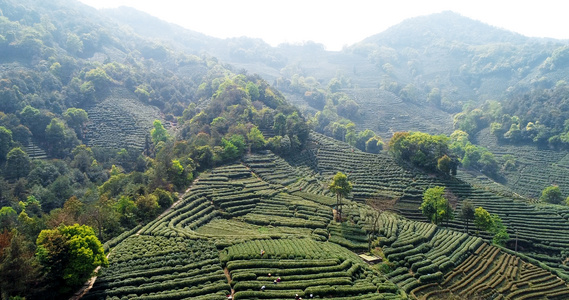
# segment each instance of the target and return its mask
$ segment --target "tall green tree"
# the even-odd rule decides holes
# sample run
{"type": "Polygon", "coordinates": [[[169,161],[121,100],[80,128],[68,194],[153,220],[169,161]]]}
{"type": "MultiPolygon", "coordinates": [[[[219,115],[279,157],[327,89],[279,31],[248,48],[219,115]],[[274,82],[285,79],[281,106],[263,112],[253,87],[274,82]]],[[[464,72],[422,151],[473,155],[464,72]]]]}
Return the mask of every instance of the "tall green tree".
{"type": "Polygon", "coordinates": [[[563,198],[559,187],[557,186],[549,186],[544,189],[540,198],[541,201],[543,201],[554,204],[560,204],[563,200],[563,198]]]}
{"type": "Polygon", "coordinates": [[[368,129],[362,131],[357,134],[357,138],[355,143],[355,147],[359,149],[359,150],[366,151],[366,142],[375,137],[376,136],[374,132],[368,129]]]}
{"type": "Polygon", "coordinates": [[[153,125],[153,129],[151,130],[151,134],[152,142],[153,142],[155,146],[160,142],[166,142],[170,137],[170,136],[167,131],[162,124],[160,120],[154,120],[153,125]]]}
{"type": "Polygon", "coordinates": [[[374,136],[366,141],[365,146],[365,151],[369,153],[373,153],[375,154],[380,153],[382,149],[383,151],[384,144],[380,137],[378,136],[374,136]]]}
{"type": "Polygon", "coordinates": [[[4,161],[6,158],[6,156],[10,150],[13,142],[12,139],[12,132],[8,129],[3,126],[0,126],[0,161],[4,161]]]}
{"type": "Polygon", "coordinates": [[[82,109],[78,108],[72,108],[74,107],[66,109],[68,110],[62,114],[67,123],[69,127],[73,129],[78,137],[83,137],[83,129],[84,125],[88,122],[88,115],[86,111],[82,109]]]}
{"type": "Polygon", "coordinates": [[[252,150],[257,150],[263,148],[266,142],[263,135],[259,129],[255,126],[253,127],[252,127],[247,135],[248,140],[252,150]]]}
{"type": "Polygon", "coordinates": [[[499,216],[495,214],[491,214],[492,223],[492,227],[489,231],[494,234],[492,243],[500,246],[504,246],[507,241],[508,239],[509,241],[509,235],[507,232],[506,226],[504,226],[500,217],[499,216]]]}
{"type": "Polygon", "coordinates": [[[273,128],[275,134],[282,136],[286,133],[286,125],[287,119],[284,114],[280,113],[279,113],[274,117],[273,128]]]}
{"type": "Polygon", "coordinates": [[[482,207],[479,207],[475,209],[475,213],[474,222],[476,226],[479,230],[485,230],[487,231],[491,229],[493,225],[492,218],[490,214],[487,210],[482,207]]]}
{"type": "Polygon", "coordinates": [[[77,224],[69,226],[61,225],[54,229],[42,230],[39,235],[36,242],[37,247],[36,254],[51,285],[62,294],[69,293],[72,288],[82,285],[87,279],[91,277],[96,267],[101,266],[107,266],[108,262],[101,243],[96,236],[92,228],[86,225],[80,225],[77,224]]]}
{"type": "Polygon", "coordinates": [[[445,155],[449,155],[449,149],[448,144],[449,138],[443,135],[430,135],[426,133],[418,132],[395,132],[389,143],[389,151],[398,159],[409,161],[415,165],[415,166],[434,171],[437,169],[438,160],[445,155]]]}
{"type": "Polygon", "coordinates": [[[95,88],[96,92],[107,90],[109,87],[110,83],[112,83],[112,78],[107,74],[103,68],[99,67],[96,68],[89,71],[85,74],[85,79],[93,83],[95,88]]]}
{"type": "Polygon", "coordinates": [[[230,161],[238,158],[240,154],[240,152],[238,148],[230,141],[223,138],[222,141],[223,150],[222,155],[222,159],[226,161],[230,161]]]}
{"type": "Polygon", "coordinates": [[[423,215],[430,221],[435,224],[439,224],[442,220],[450,220],[453,215],[452,208],[447,200],[444,196],[444,187],[440,186],[436,186],[426,190],[423,194],[423,201],[420,207],[423,215]]]}
{"type": "Polygon", "coordinates": [[[473,202],[467,201],[469,200],[464,200],[462,203],[461,212],[460,217],[465,221],[466,227],[466,232],[468,235],[469,231],[469,222],[474,219],[475,215],[475,209],[472,203],[473,202]]]}
{"type": "Polygon", "coordinates": [[[7,231],[0,233],[0,295],[2,299],[20,299],[15,297],[25,297],[32,293],[32,288],[37,282],[41,280],[40,267],[37,260],[34,256],[33,250],[29,246],[24,236],[15,230],[11,232],[7,231]],[[6,241],[10,243],[7,246],[1,245],[6,241]]]}
{"type": "Polygon", "coordinates": [[[11,149],[6,158],[6,167],[5,169],[6,177],[12,179],[16,179],[27,176],[30,171],[30,160],[27,153],[23,151],[20,147],[15,148],[11,149]]]}
{"type": "Polygon", "coordinates": [[[45,129],[45,137],[47,144],[49,153],[57,157],[62,157],[66,154],[70,152],[75,146],[79,144],[77,137],[74,131],[69,128],[63,121],[56,118],[53,118],[50,122],[45,129]]]}
{"type": "Polygon", "coordinates": [[[247,91],[252,101],[255,101],[259,99],[260,95],[259,89],[257,85],[256,84],[252,82],[248,82],[246,86],[247,91]]]}
{"type": "Polygon", "coordinates": [[[337,172],[337,173],[332,179],[332,181],[329,186],[330,191],[336,194],[337,204],[338,219],[341,223],[342,217],[342,198],[346,197],[350,193],[352,189],[352,185],[345,174],[341,172],[337,172]]]}

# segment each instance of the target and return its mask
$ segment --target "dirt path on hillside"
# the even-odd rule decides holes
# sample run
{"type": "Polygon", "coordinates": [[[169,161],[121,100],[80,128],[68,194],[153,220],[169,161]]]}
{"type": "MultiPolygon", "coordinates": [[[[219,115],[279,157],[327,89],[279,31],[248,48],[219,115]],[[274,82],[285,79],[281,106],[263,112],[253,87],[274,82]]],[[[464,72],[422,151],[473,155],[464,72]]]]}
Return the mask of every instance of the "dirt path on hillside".
{"type": "MultiPolygon", "coordinates": [[[[229,271],[226,266],[224,269],[224,273],[227,278],[228,282],[228,283],[231,287],[231,283],[232,281],[231,276],[229,271]]],[[[231,288],[231,297],[233,300],[235,292],[233,288],[231,288]]]]}

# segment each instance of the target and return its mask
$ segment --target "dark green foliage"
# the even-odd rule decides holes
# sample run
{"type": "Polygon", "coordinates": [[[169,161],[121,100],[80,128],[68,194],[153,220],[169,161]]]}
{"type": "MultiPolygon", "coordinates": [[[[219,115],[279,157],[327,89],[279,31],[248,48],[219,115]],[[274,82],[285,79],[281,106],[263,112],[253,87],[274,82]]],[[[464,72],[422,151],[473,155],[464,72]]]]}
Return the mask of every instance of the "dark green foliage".
{"type": "Polygon", "coordinates": [[[150,132],[150,133],[152,137],[152,142],[153,142],[155,146],[160,142],[166,142],[170,137],[168,133],[162,124],[160,120],[155,120],[153,124],[153,128],[150,132]]]}
{"type": "Polygon", "coordinates": [[[434,224],[438,224],[444,220],[448,220],[452,219],[454,213],[451,206],[449,205],[448,201],[444,196],[444,187],[438,186],[431,188],[427,189],[423,194],[423,201],[420,208],[424,216],[434,224]]]}
{"type": "Polygon", "coordinates": [[[469,225],[470,221],[474,220],[475,216],[475,209],[472,203],[473,202],[471,202],[467,200],[463,200],[461,208],[460,217],[465,221],[466,229],[467,234],[469,231],[469,225]]]}
{"type": "Polygon", "coordinates": [[[554,204],[560,204],[564,199],[558,186],[549,186],[544,189],[540,198],[541,201],[543,201],[554,204]]]}
{"type": "Polygon", "coordinates": [[[30,160],[27,154],[21,148],[17,147],[10,150],[7,155],[6,159],[5,174],[6,178],[13,179],[18,179],[27,176],[30,171],[30,160]]]}
{"type": "Polygon", "coordinates": [[[12,140],[12,132],[4,127],[0,125],[0,161],[4,161],[6,160],[6,156],[10,150],[13,141],[12,140]]]}
{"type": "Polygon", "coordinates": [[[108,263],[101,244],[89,226],[76,224],[72,226],[66,226],[62,225],[55,229],[49,230],[43,230],[38,237],[36,242],[37,248],[36,254],[42,266],[47,279],[53,288],[64,293],[70,292],[70,288],[83,284],[97,266],[107,266],[108,263]]]}
{"type": "Polygon", "coordinates": [[[63,115],[69,127],[73,129],[78,137],[83,137],[83,129],[85,125],[89,120],[88,115],[83,109],[75,108],[68,108],[66,112],[63,115]]]}
{"type": "Polygon", "coordinates": [[[389,142],[389,151],[397,158],[402,160],[409,161],[415,165],[422,168],[433,171],[437,169],[438,160],[445,155],[449,154],[448,144],[449,138],[443,135],[433,136],[426,133],[418,132],[396,132],[389,142]]]}
{"type": "Polygon", "coordinates": [[[344,198],[351,192],[352,188],[352,184],[348,179],[346,175],[339,171],[332,179],[332,181],[327,188],[336,195],[336,208],[338,212],[338,221],[342,222],[342,198],[344,198]]]}
{"type": "Polygon", "coordinates": [[[172,195],[168,192],[159,188],[157,188],[153,193],[157,196],[158,200],[158,204],[164,209],[169,207],[172,205],[173,201],[172,195]]]}
{"type": "Polygon", "coordinates": [[[0,287],[3,297],[10,297],[27,296],[32,298],[33,294],[39,292],[30,288],[37,284],[42,278],[40,272],[40,267],[31,250],[30,246],[23,235],[15,230],[11,232],[4,229],[0,236],[0,287]]]}

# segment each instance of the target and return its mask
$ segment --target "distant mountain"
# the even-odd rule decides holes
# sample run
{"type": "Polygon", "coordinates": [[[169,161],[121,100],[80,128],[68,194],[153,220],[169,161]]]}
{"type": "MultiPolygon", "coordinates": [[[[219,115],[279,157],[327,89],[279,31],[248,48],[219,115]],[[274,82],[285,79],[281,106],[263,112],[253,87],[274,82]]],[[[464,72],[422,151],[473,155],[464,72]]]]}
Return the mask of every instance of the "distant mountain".
{"type": "Polygon", "coordinates": [[[226,62],[233,63],[237,65],[258,62],[276,69],[283,67],[286,63],[286,58],[279,54],[279,51],[260,39],[244,37],[223,39],[212,37],[162,20],[148,14],[129,7],[120,7],[118,8],[101,10],[101,13],[109,17],[115,21],[126,26],[131,29],[137,34],[146,38],[149,38],[180,50],[194,54],[205,54],[212,55],[226,62]]]}
{"type": "Polygon", "coordinates": [[[447,11],[439,13],[411,18],[389,28],[385,31],[367,38],[362,41],[364,43],[374,43],[392,47],[411,47],[430,46],[441,41],[454,42],[462,43],[472,45],[480,45],[498,43],[505,43],[522,44],[528,42],[529,38],[520,34],[498,28],[476,20],[473,20],[451,11],[447,11]]]}
{"type": "Polygon", "coordinates": [[[218,46],[223,40],[194,31],[187,29],[175,24],[169,23],[141,11],[129,7],[121,6],[121,7],[109,9],[103,9],[99,12],[122,24],[128,25],[136,34],[149,38],[164,41],[177,46],[182,46],[193,53],[197,54],[203,51],[210,51],[218,46]]]}

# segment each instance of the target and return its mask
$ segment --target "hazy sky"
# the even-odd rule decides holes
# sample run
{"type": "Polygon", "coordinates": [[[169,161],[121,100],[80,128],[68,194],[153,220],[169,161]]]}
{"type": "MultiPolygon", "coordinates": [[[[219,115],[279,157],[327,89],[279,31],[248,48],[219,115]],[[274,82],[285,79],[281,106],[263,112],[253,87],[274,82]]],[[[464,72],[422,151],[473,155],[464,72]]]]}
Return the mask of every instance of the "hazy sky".
{"type": "Polygon", "coordinates": [[[300,0],[203,0],[199,1],[175,0],[79,0],[84,3],[97,8],[128,6],[146,12],[159,18],[208,35],[221,38],[246,36],[260,38],[274,46],[284,42],[295,43],[311,40],[325,45],[328,50],[339,50],[345,45],[350,45],[386,29],[408,18],[449,10],[494,26],[534,37],[551,37],[561,39],[569,39],[569,21],[563,1],[555,0],[525,1],[480,0],[474,1],[446,0],[392,0],[388,1],[352,0],[348,1],[300,0]]]}

